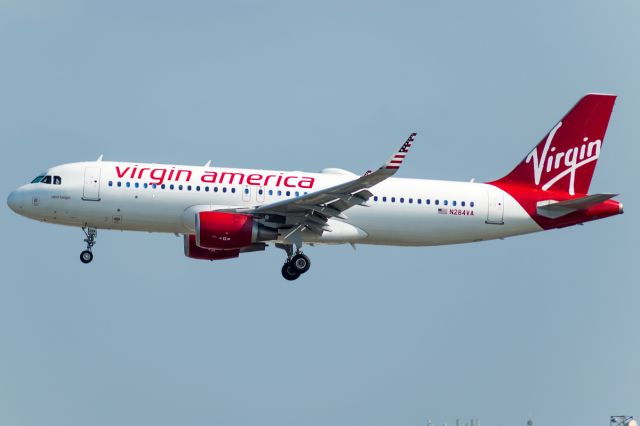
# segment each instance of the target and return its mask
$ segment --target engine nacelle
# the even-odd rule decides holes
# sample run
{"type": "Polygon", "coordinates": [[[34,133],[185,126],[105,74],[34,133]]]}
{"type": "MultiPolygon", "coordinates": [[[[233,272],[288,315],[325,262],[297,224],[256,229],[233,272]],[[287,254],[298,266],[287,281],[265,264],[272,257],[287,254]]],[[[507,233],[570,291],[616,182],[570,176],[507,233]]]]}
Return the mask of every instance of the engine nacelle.
{"type": "Polygon", "coordinates": [[[199,247],[204,249],[221,250],[234,250],[250,246],[254,243],[264,241],[273,240],[277,238],[277,231],[259,224],[255,222],[252,216],[243,214],[209,211],[201,211],[196,216],[196,227],[195,244],[199,247]]]}
{"type": "Polygon", "coordinates": [[[214,250],[198,247],[196,244],[196,235],[184,235],[184,255],[190,258],[206,260],[222,260],[239,257],[240,249],[222,250],[214,250]]]}

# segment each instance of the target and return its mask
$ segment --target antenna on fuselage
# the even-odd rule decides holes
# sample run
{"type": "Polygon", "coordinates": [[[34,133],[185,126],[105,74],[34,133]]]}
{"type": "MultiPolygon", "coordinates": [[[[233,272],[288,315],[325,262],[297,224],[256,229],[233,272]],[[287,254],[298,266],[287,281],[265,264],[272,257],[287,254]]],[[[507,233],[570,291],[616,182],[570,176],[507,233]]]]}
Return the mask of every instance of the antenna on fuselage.
{"type": "Polygon", "coordinates": [[[209,167],[211,163],[211,160],[208,160],[203,167],[209,167]]]}
{"type": "Polygon", "coordinates": [[[101,154],[96,161],[97,162],[101,162],[103,158],[103,154],[101,154]]]}

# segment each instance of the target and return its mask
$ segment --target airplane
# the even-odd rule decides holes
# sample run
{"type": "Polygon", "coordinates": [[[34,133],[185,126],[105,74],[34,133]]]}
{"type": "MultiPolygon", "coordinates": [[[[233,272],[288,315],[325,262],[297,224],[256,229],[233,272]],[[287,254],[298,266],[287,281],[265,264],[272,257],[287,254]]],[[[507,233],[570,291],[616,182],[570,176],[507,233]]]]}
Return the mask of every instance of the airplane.
{"type": "Polygon", "coordinates": [[[286,280],[295,280],[308,271],[311,264],[309,257],[302,252],[303,245],[330,244],[363,244],[404,246],[427,246],[476,242],[571,226],[623,213],[623,204],[612,199],[618,194],[588,194],[589,188],[616,97],[608,94],[587,94],[567,113],[508,175],[490,182],[457,182],[395,177],[417,136],[414,132],[381,167],[359,176],[343,169],[328,168],[317,173],[211,167],[210,161],[202,167],[175,165],[103,161],[101,156],[95,161],[70,163],[53,167],[9,194],[7,204],[14,212],[34,220],[83,228],[87,248],[80,253],[80,260],[86,264],[91,262],[98,229],[173,233],[183,237],[184,253],[189,258],[214,261],[235,258],[244,253],[263,251],[270,243],[285,251],[286,258],[280,272],[286,280]]]}

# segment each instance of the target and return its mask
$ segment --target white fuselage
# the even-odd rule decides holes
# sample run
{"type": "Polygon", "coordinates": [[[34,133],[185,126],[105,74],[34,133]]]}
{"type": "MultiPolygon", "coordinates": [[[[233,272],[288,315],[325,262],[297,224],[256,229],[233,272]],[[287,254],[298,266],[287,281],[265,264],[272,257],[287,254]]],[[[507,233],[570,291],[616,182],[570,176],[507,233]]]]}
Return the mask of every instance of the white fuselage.
{"type": "MultiPolygon", "coordinates": [[[[25,216],[47,222],[80,227],[186,234],[194,234],[195,218],[198,211],[258,206],[296,197],[354,179],[357,175],[337,169],[327,169],[320,173],[292,172],[98,161],[67,164],[51,168],[45,175],[61,176],[60,185],[37,183],[25,185],[17,191],[16,211],[25,216]]],[[[304,243],[347,243],[419,246],[472,242],[534,232],[543,230],[509,194],[489,184],[398,178],[390,178],[370,189],[372,195],[366,206],[354,206],[345,212],[346,219],[329,219],[331,230],[320,235],[309,232],[302,233],[304,243]]]]}

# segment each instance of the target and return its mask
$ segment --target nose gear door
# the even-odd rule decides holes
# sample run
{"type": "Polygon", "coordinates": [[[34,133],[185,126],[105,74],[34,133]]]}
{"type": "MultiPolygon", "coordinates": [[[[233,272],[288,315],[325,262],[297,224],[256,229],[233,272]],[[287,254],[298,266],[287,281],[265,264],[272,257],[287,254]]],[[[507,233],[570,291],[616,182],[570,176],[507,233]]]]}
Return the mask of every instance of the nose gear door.
{"type": "Polygon", "coordinates": [[[100,179],[101,169],[98,167],[85,167],[84,180],[83,195],[81,199],[89,201],[100,201],[100,179]]]}

